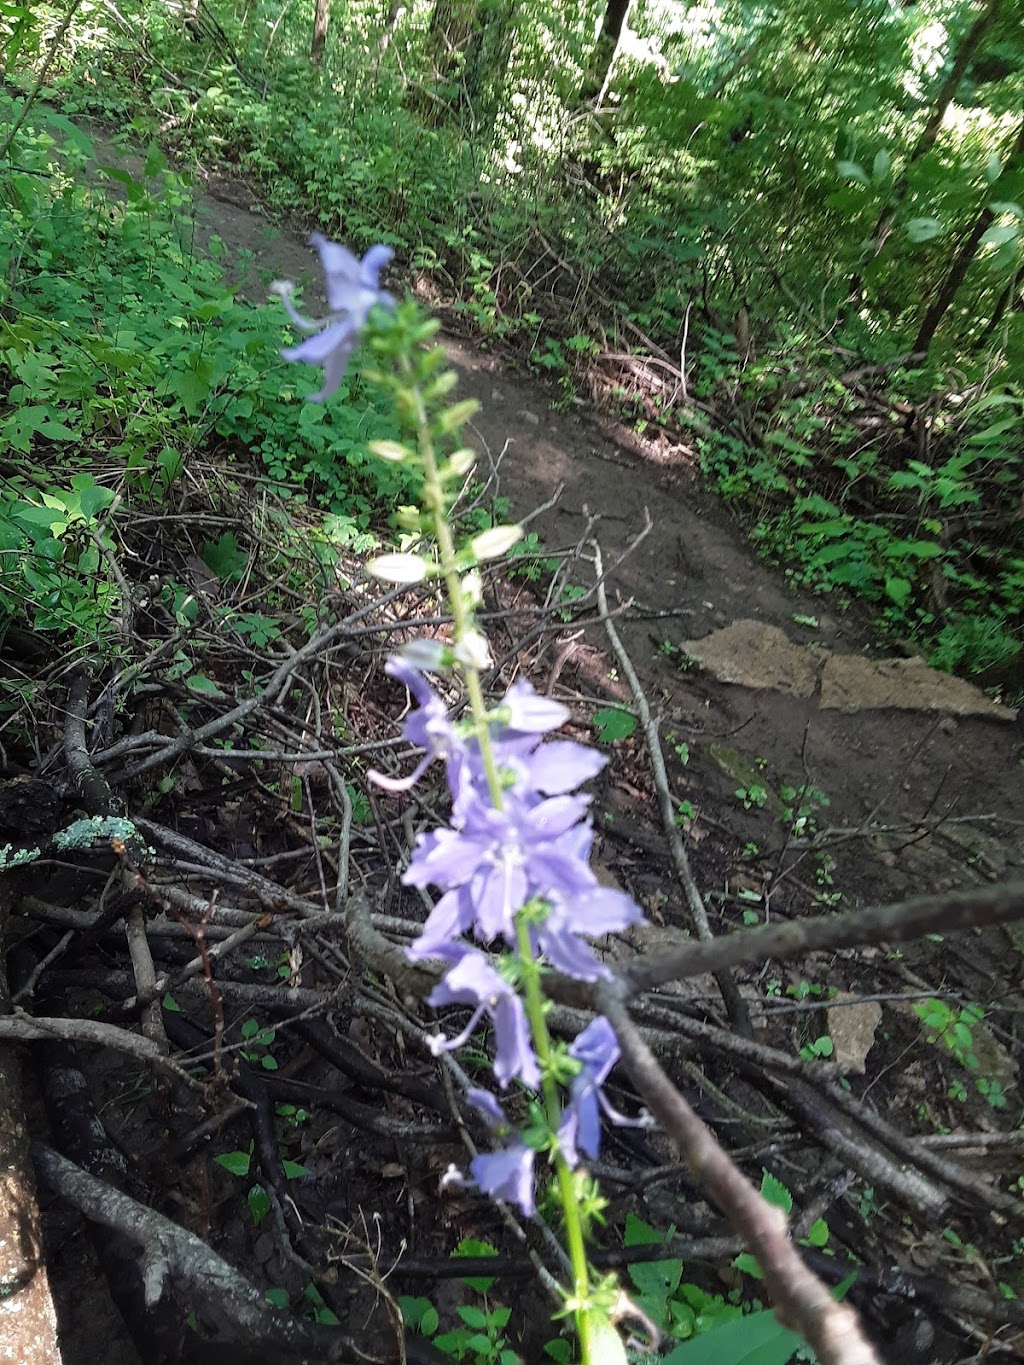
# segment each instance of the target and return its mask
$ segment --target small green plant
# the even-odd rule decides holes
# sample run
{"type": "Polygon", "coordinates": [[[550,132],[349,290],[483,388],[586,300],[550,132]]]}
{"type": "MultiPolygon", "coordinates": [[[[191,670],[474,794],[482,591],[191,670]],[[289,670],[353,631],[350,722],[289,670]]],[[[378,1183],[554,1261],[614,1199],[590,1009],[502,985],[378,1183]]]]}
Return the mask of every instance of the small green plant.
{"type": "Polygon", "coordinates": [[[827,1059],[834,1054],[834,1044],[832,1038],[828,1035],[823,1035],[800,1048],[800,1056],[806,1060],[827,1059]]]}
{"type": "Polygon", "coordinates": [[[832,999],[837,993],[837,987],[827,986],[801,979],[796,983],[786,987],[786,994],[795,1000],[800,1002],[810,999],[832,999]]]}
{"type": "Polygon", "coordinates": [[[736,789],[734,795],[742,804],[745,810],[760,809],[764,807],[768,800],[768,791],[762,784],[752,783],[747,786],[736,789]]]}
{"type": "MultiPolygon", "coordinates": [[[[447,1331],[439,1333],[440,1320],[436,1309],[429,1299],[422,1297],[401,1297],[399,1301],[406,1328],[430,1338],[435,1349],[452,1360],[470,1362],[474,1365],[519,1365],[520,1358],[508,1343],[505,1334],[510,1318],[510,1309],[490,1302],[488,1295],[495,1282],[492,1277],[482,1276],[460,1277],[460,1282],[474,1291],[480,1298],[480,1304],[461,1305],[455,1310],[462,1323],[447,1331]]],[[[488,1243],[464,1238],[453,1254],[453,1259],[461,1257],[486,1257],[498,1255],[495,1248],[488,1243]]]]}
{"type": "Polygon", "coordinates": [[[599,742],[608,745],[631,736],[636,728],[636,719],[629,712],[617,707],[603,709],[595,713],[593,720],[599,742]]]}
{"type": "Polygon", "coordinates": [[[528,532],[509,553],[510,577],[529,583],[535,584],[552,577],[560,568],[560,559],[546,555],[541,540],[536,532],[528,532]]]}
{"type": "Polygon", "coordinates": [[[780,818],[796,838],[811,835],[816,831],[815,817],[818,811],[830,804],[828,797],[816,787],[805,785],[800,788],[784,785],[778,790],[783,806],[780,818]]]}
{"type": "Polygon", "coordinates": [[[273,1071],[278,1069],[278,1062],[271,1053],[276,1037],[276,1029],[261,1026],[256,1020],[251,1018],[244,1021],[241,1027],[241,1035],[247,1044],[241,1051],[242,1058],[251,1064],[260,1065],[264,1070],[273,1071]]]}
{"type": "MultiPolygon", "coordinates": [[[[913,1007],[925,1030],[926,1040],[931,1044],[944,1046],[966,1070],[975,1073],[980,1071],[981,1064],[975,1050],[974,1031],[985,1019],[985,1012],[978,1004],[971,1004],[958,1008],[936,998],[916,1003],[913,1007]]],[[[975,1087],[990,1106],[997,1109],[1005,1108],[1007,1102],[1001,1083],[994,1078],[982,1075],[974,1075],[975,1087]]]]}

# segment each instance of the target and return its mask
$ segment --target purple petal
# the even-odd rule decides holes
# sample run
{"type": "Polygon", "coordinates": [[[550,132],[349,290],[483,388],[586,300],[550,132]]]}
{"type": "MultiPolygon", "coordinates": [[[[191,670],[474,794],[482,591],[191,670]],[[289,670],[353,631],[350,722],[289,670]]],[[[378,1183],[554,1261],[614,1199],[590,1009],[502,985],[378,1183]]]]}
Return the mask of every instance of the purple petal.
{"type": "Polygon", "coordinates": [[[433,884],[446,889],[464,884],[473,876],[490,847],[489,842],[475,839],[457,831],[442,829],[418,837],[413,857],[402,879],[404,885],[421,886],[433,884]]]}
{"type": "Polygon", "coordinates": [[[507,1120],[501,1105],[491,1093],[481,1088],[471,1087],[466,1092],[466,1100],[475,1107],[494,1131],[507,1127],[507,1120]]]}
{"type": "Polygon", "coordinates": [[[500,861],[483,862],[471,880],[470,891],[473,900],[478,937],[486,942],[502,936],[510,943],[515,942],[514,916],[528,898],[528,884],[525,870],[505,849],[500,861]]]}
{"type": "Polygon", "coordinates": [[[301,361],[317,365],[324,365],[333,352],[341,348],[347,348],[350,354],[354,341],[352,323],[346,319],[329,325],[321,331],[292,347],[282,349],[281,354],[284,359],[291,361],[301,361]]]}
{"type": "Polygon", "coordinates": [[[584,818],[589,803],[585,797],[561,795],[549,798],[528,812],[525,822],[528,828],[523,835],[530,841],[557,839],[584,818]]]}
{"type": "Polygon", "coordinates": [[[308,396],[310,402],[323,402],[337,390],[343,379],[355,347],[356,340],[354,336],[349,343],[337,347],[327,358],[324,364],[324,382],[318,391],[308,396]]]}
{"type": "Polygon", "coordinates": [[[360,263],[353,253],[344,246],[328,241],[321,233],[312,233],[308,240],[317,249],[324,274],[328,301],[332,312],[348,311],[352,293],[360,289],[362,283],[360,263]]]}
{"type": "Polygon", "coordinates": [[[407,956],[412,962],[434,957],[447,958],[454,939],[469,930],[473,922],[473,904],[463,887],[448,892],[435,904],[424,925],[422,933],[406,951],[407,956]]]}
{"type": "Polygon", "coordinates": [[[603,1084],[620,1055],[620,1046],[614,1030],[606,1018],[598,1016],[580,1033],[568,1049],[570,1055],[582,1063],[585,1071],[590,1072],[598,1084],[603,1084]]]}
{"type": "Polygon", "coordinates": [[[610,972],[596,957],[590,947],[582,939],[565,928],[550,921],[534,931],[536,944],[555,969],[578,980],[593,981],[610,976],[610,972]]]}
{"type": "Polygon", "coordinates": [[[434,989],[428,998],[430,1005],[460,1004],[475,1005],[500,997],[510,992],[510,988],[481,953],[466,951],[444,978],[434,989]]]}
{"type": "Polygon", "coordinates": [[[531,882],[537,894],[549,899],[553,896],[578,898],[588,896],[598,885],[596,877],[587,862],[565,856],[552,843],[531,851],[530,862],[531,882]]]}
{"type": "Polygon", "coordinates": [[[529,764],[529,781],[535,789],[549,796],[560,795],[572,791],[594,776],[605,766],[607,760],[594,750],[574,742],[559,740],[540,745],[529,764]]]}
{"type": "Polygon", "coordinates": [[[537,694],[530,683],[524,680],[516,682],[507,692],[502,705],[510,711],[508,723],[510,729],[532,733],[545,733],[559,728],[569,717],[570,713],[566,707],[546,697],[537,694]]]}
{"type": "Polygon", "coordinates": [[[495,1076],[502,1088],[506,1087],[514,1076],[519,1076],[523,1083],[532,1089],[539,1088],[541,1078],[523,1005],[518,996],[511,992],[496,1004],[492,1011],[496,1045],[494,1068],[495,1076]]]}
{"type": "Polygon", "coordinates": [[[592,937],[600,937],[609,933],[618,932],[643,919],[643,913],[637,904],[625,893],[606,887],[599,887],[581,897],[566,899],[563,905],[565,921],[569,928],[592,937]]]}
{"type": "Polygon", "coordinates": [[[359,267],[361,280],[365,286],[377,291],[379,284],[379,276],[382,270],[386,268],[394,258],[394,250],[389,246],[381,244],[370,247],[363,257],[359,267]]]}
{"type": "Polygon", "coordinates": [[[401,682],[421,707],[425,707],[438,698],[421,671],[400,656],[391,655],[385,665],[385,673],[401,682]]]}
{"type": "Polygon", "coordinates": [[[479,1155],[470,1162],[470,1170],[480,1189],[494,1199],[517,1205],[527,1217],[534,1213],[533,1174],[534,1152],[519,1142],[501,1151],[479,1155]]]}

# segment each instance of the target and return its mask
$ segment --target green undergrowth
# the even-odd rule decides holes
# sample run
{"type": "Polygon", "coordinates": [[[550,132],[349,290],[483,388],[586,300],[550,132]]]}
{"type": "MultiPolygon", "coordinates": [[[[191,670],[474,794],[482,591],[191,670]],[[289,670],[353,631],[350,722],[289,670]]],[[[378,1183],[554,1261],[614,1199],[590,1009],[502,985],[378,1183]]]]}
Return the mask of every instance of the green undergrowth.
{"type": "MultiPolygon", "coordinates": [[[[62,114],[43,115],[22,129],[12,153],[13,168],[0,175],[0,556],[0,609],[7,620],[89,641],[105,633],[121,591],[112,568],[118,512],[175,511],[187,499],[204,501],[209,479],[219,487],[218,498],[234,505],[260,484],[296,509],[306,548],[320,544],[327,560],[341,544],[372,543],[374,532],[386,533],[396,509],[412,492],[402,468],[369,460],[367,441],[396,433],[388,399],[353,372],[340,399],[327,406],[304,402],[317,379],[304,368],[281,365],[277,351],[288,337],[277,305],[256,308],[235,298],[216,261],[192,252],[193,208],[188,187],[153,147],[139,176],[97,166],[90,142],[62,114]]],[[[287,556],[296,532],[285,512],[272,539],[251,550],[287,556]]],[[[13,105],[0,96],[0,122],[8,121],[13,105]]]]}
{"type": "Polygon", "coordinates": [[[792,384],[785,354],[740,365],[731,337],[723,336],[697,390],[709,399],[723,383],[736,386],[747,429],[701,428],[693,437],[704,469],[724,497],[750,521],[754,542],[797,585],[832,595],[841,607],[853,597],[870,605],[885,632],[923,647],[934,666],[973,678],[1016,703],[1023,692],[1024,523],[1020,516],[1020,488],[1024,449],[1024,397],[1010,384],[983,392],[942,394],[935,371],[894,369],[885,386],[866,395],[831,378],[804,344],[802,382],[792,384]]]}
{"type": "MultiPolygon", "coordinates": [[[[986,325],[1017,248],[1013,183],[1000,184],[997,222],[984,243],[969,305],[953,311],[925,366],[898,368],[972,207],[999,176],[1001,116],[996,106],[926,158],[908,161],[917,114],[876,126],[855,97],[888,41],[874,19],[851,36],[849,83],[827,104],[773,91],[770,70],[722,100],[702,96],[695,73],[666,85],[651,69],[624,64],[614,124],[564,114],[587,47],[569,24],[557,50],[542,18],[518,31],[515,78],[497,104],[467,109],[465,66],[437,74],[426,27],[415,25],[400,52],[376,50],[373,22],[353,10],[351,42],[336,43],[323,69],[309,66],[306,22],[289,10],[268,20],[259,7],[215,7],[222,35],[193,42],[164,4],[143,4],[136,29],[97,14],[54,64],[47,91],[68,112],[132,121],[145,137],[157,131],[179,156],[234,166],[259,183],[270,207],[358,247],[383,240],[485,339],[513,348],[569,402],[587,373],[604,364],[601,386],[639,430],[657,424],[695,445],[707,474],[748,523],[757,545],[799,585],[868,604],[885,631],[922,649],[935,665],[975,679],[1013,701],[1023,690],[1024,539],[1019,507],[1021,445],[1020,323],[1012,309],[1000,333],[986,325]],[[684,366],[688,403],[659,360],[646,380],[616,364],[653,348],[684,366]],[[867,249],[874,222],[894,205],[897,225],[883,261],[867,249]],[[794,287],[839,321],[818,329],[794,287]],[[864,363],[873,372],[862,382],[838,377],[864,363]],[[856,275],[863,307],[844,306],[856,275]]],[[[372,396],[361,388],[326,411],[302,413],[306,451],[297,458],[286,443],[288,375],[272,380],[258,366],[245,394],[220,390],[214,432],[260,454],[272,474],[331,500],[339,474],[332,450],[341,450],[345,496],[359,484],[360,441],[380,434],[372,396]]],[[[211,365],[232,365],[243,379],[247,358],[226,315],[216,318],[222,346],[181,381],[196,393],[211,365]]]]}

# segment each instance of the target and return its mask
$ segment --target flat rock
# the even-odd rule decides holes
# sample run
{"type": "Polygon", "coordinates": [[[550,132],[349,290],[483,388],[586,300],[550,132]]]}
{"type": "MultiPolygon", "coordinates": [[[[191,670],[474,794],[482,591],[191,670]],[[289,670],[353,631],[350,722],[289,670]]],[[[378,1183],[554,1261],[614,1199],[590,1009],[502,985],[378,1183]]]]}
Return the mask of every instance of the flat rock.
{"type": "Polygon", "coordinates": [[[687,655],[699,662],[707,672],[721,682],[757,689],[768,688],[795,696],[808,697],[814,693],[822,662],[818,652],[792,643],[779,627],[749,619],[741,619],[701,639],[685,641],[682,646],[687,655]]]}
{"type": "Polygon", "coordinates": [[[834,1046],[833,1060],[845,1075],[865,1075],[867,1056],[875,1040],[876,1032],[882,1017],[882,1007],[876,1002],[857,1002],[855,997],[841,993],[836,996],[827,1011],[827,1027],[834,1046]]]}
{"type": "Polygon", "coordinates": [[[754,620],[741,619],[702,638],[683,642],[682,649],[719,682],[759,690],[768,689],[799,697],[811,697],[820,683],[820,708],[848,713],[866,710],[890,709],[940,712],[957,716],[978,716],[1008,722],[1015,720],[1018,712],[992,701],[975,685],[932,668],[920,658],[875,659],[853,654],[837,656],[817,646],[798,646],[777,626],[754,620]]]}
{"type": "Polygon", "coordinates": [[[979,688],[964,680],[929,667],[922,658],[871,659],[856,655],[830,655],[825,662],[822,674],[821,708],[846,712],[885,708],[925,711],[936,711],[959,716],[974,715],[1013,722],[1017,711],[993,702],[979,688]]]}

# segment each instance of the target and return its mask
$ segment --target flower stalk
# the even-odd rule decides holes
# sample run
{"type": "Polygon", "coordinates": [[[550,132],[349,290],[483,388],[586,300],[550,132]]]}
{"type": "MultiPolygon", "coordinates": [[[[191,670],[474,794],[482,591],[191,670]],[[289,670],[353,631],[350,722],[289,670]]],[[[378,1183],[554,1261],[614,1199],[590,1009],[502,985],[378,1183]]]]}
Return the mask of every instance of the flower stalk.
{"type": "Polygon", "coordinates": [[[494,526],[459,544],[451,519],[453,485],[471,470],[474,456],[463,447],[444,453],[476,408],[470,401],[443,406],[456,381],[439,349],[424,349],[436,329],[412,303],[397,304],[379,286],[379,272],[391,260],[388,247],[374,247],[359,261],[346,249],[313,235],[326,275],[331,314],[321,323],[309,322],[290,304],[290,285],[276,287],[294,324],[315,335],[282,353],[288,359],[323,365],[326,382],[313,399],[322,401],[336,390],[362,333],[369,328],[377,367],[366,373],[391,388],[405,441],[376,441],[370,447],[380,458],[417,468],[423,482],[418,506],[399,513],[400,524],[418,541],[433,540],[436,559],[412,548],[379,557],[367,567],[376,576],[401,584],[440,579],[449,602],[453,625],[451,647],[434,640],[414,640],[385,666],[417,702],[402,731],[425,755],[407,778],[369,773],[389,793],[408,792],[435,759],[444,763],[452,801],[449,825],[419,835],[403,880],[406,885],[438,888],[441,892],[408,956],[440,959],[447,970],[428,1003],[470,1007],[470,1021],[454,1039],[438,1033],[431,1042],[435,1054],[460,1046],[484,1016],[492,1023],[495,1045],[494,1078],[503,1090],[516,1081],[541,1097],[526,1128],[518,1134],[490,1090],[471,1089],[466,1097],[505,1145],[473,1157],[469,1173],[480,1190],[533,1216],[536,1156],[545,1153],[554,1173],[553,1191],[562,1209],[573,1282],[564,1310],[574,1318],[584,1365],[625,1365],[625,1352],[612,1320],[620,1292],[612,1279],[593,1280],[586,1251],[586,1223],[601,1212],[602,1201],[587,1193],[580,1160],[598,1157],[602,1113],[616,1122],[648,1122],[614,1114],[601,1089],[620,1052],[608,1020],[596,1019],[567,1047],[549,1035],[543,986],[545,965],[589,982],[609,974],[586,940],[626,928],[642,915],[625,894],[600,886],[588,860],[594,835],[581,786],[604,767],[604,758],[570,739],[547,738],[568,720],[568,710],[518,680],[497,708],[488,708],[480,675],[491,659],[474,614],[482,594],[477,564],[504,554],[523,534],[518,526],[494,526]],[[465,681],[469,721],[457,726],[425,674],[454,668],[465,681]],[[505,950],[494,960],[466,942],[467,937],[505,950]]]}

